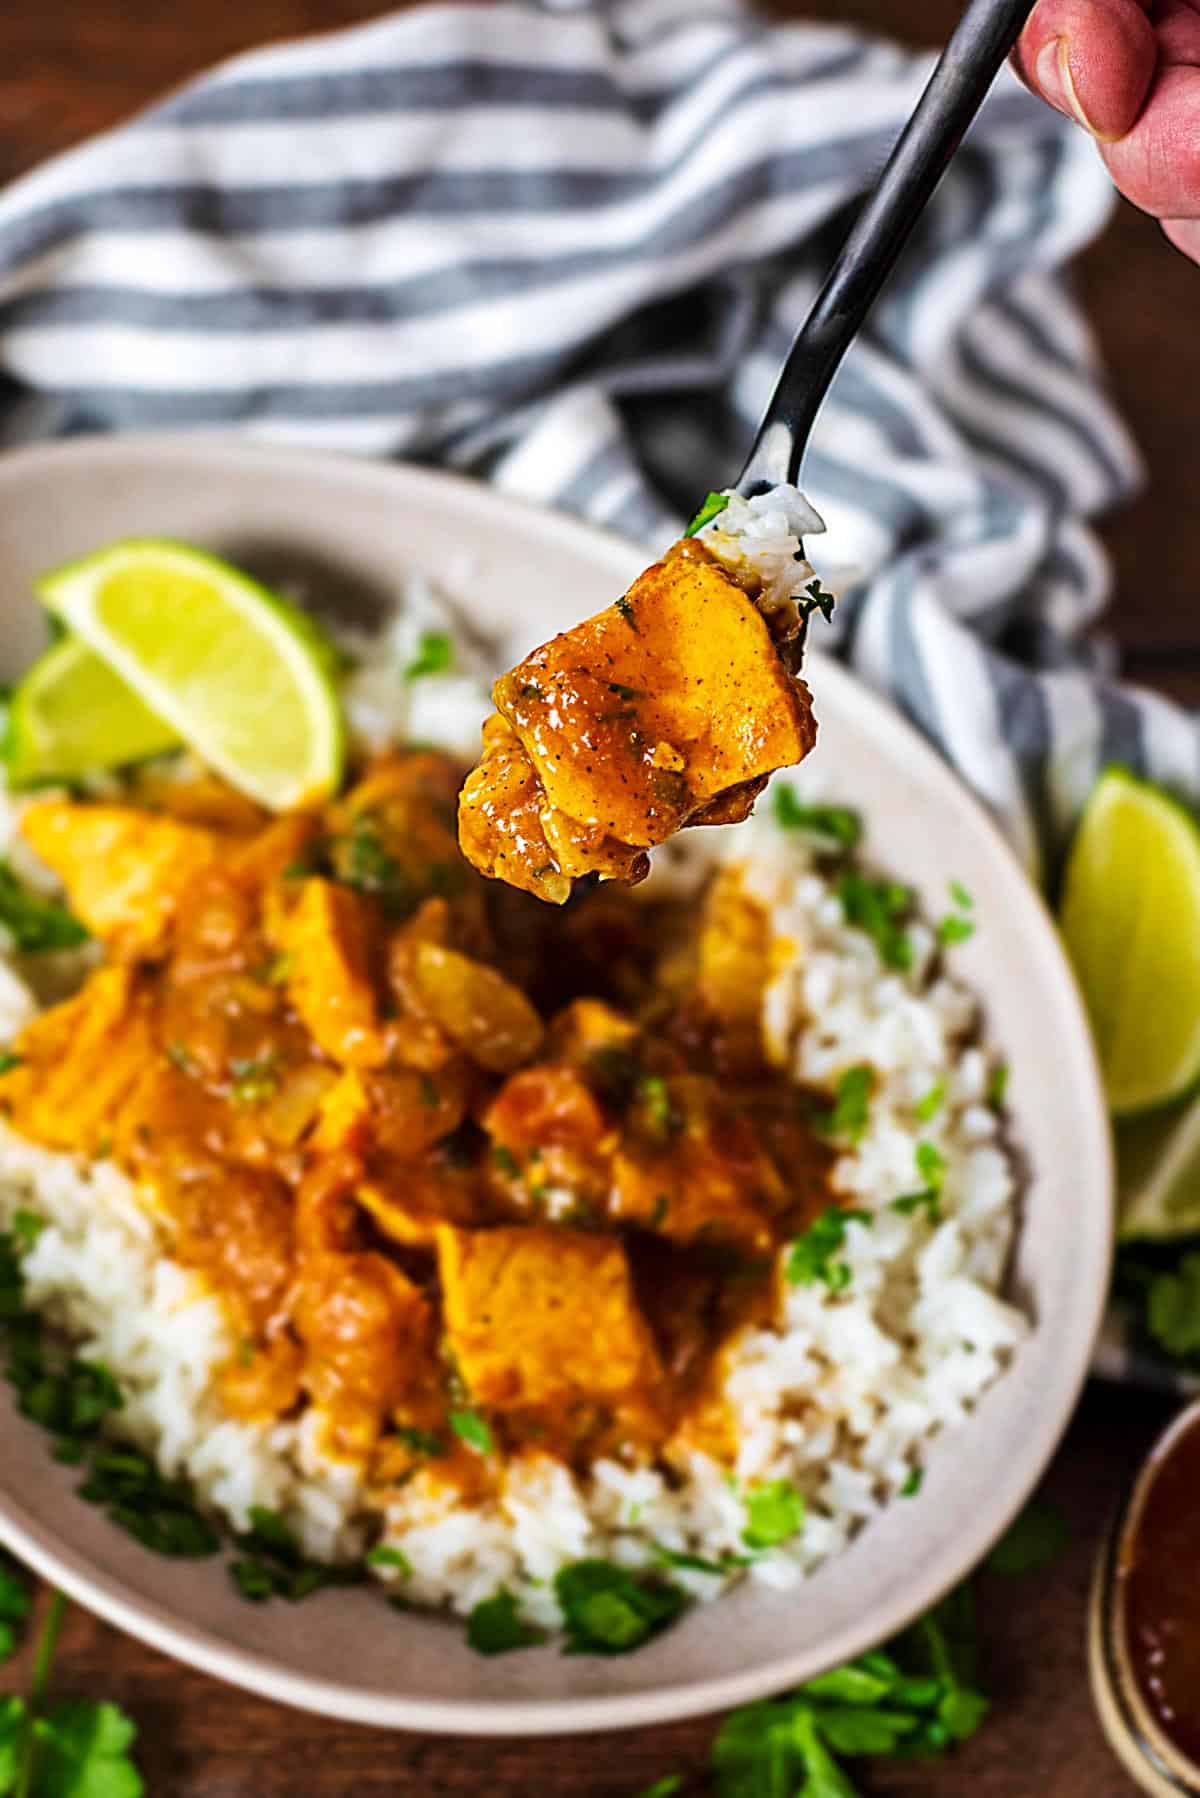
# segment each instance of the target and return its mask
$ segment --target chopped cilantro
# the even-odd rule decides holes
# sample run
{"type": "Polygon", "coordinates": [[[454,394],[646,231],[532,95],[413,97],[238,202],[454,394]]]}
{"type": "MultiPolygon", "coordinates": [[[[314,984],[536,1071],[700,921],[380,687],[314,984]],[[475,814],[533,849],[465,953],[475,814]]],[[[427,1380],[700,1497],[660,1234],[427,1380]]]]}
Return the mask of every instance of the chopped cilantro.
{"type": "Polygon", "coordinates": [[[823,846],[840,850],[852,850],[859,843],[862,832],[861,815],[847,807],[803,804],[792,786],[777,782],[772,789],[775,822],[784,830],[801,832],[815,839],[823,846]]]}
{"type": "Polygon", "coordinates": [[[948,884],[948,890],[953,901],[961,910],[973,910],[974,901],[972,896],[962,883],[956,880],[951,880],[948,884]]]}
{"type": "Polygon", "coordinates": [[[420,636],[416,653],[404,669],[404,679],[409,682],[428,676],[445,673],[450,669],[453,659],[453,646],[448,633],[437,631],[423,631],[420,636]]]}
{"type": "Polygon", "coordinates": [[[385,1544],[376,1547],[369,1551],[365,1558],[367,1565],[376,1568],[387,1568],[396,1570],[405,1579],[412,1577],[414,1571],[410,1560],[401,1550],[385,1544]]]}
{"type": "Polygon", "coordinates": [[[490,1656],[541,1644],[547,1639],[546,1632],[527,1623],[521,1616],[515,1598],[506,1588],[501,1587],[491,1599],[481,1601],[474,1606],[467,1620],[467,1642],[479,1654],[490,1656]]]}
{"type": "Polygon", "coordinates": [[[628,1571],[600,1559],[588,1559],[563,1567],[555,1577],[554,1588],[564,1619],[565,1653],[614,1655],[629,1652],[674,1622],[688,1603],[682,1589],[662,1579],[641,1579],[628,1571]]]}
{"type": "Polygon", "coordinates": [[[683,1788],[684,1776],[678,1772],[664,1776],[641,1791],[636,1798],[672,1798],[683,1788]]]}
{"type": "Polygon", "coordinates": [[[336,1566],[307,1560],[292,1532],[279,1513],[264,1507],[250,1507],[251,1530],[237,1537],[238,1544],[245,1552],[245,1558],[232,1562],[229,1567],[230,1577],[242,1596],[252,1603],[261,1603],[277,1597],[295,1603],[326,1587],[359,1584],[363,1575],[358,1568],[336,1566]]]}
{"type": "Polygon", "coordinates": [[[495,1143],[492,1148],[492,1161],[501,1173],[511,1178],[520,1175],[520,1164],[517,1158],[509,1148],[502,1143],[495,1143]]]}
{"type": "Polygon", "coordinates": [[[636,634],[640,634],[632,602],[627,595],[624,595],[615,602],[615,609],[624,621],[636,634]]]}
{"type": "Polygon", "coordinates": [[[147,1457],[136,1451],[123,1449],[98,1453],[93,1457],[89,1477],[79,1489],[81,1497],[104,1508],[109,1518],[151,1551],[175,1558],[204,1558],[218,1551],[220,1544],[216,1531],[197,1510],[192,1489],[185,1480],[168,1481],[147,1457]]]}
{"type": "Polygon", "coordinates": [[[8,934],[17,953],[35,953],[75,947],[86,941],[89,934],[83,926],[64,906],[31,893],[22,886],[7,863],[0,861],[0,925],[8,934]]]}
{"type": "Polygon", "coordinates": [[[914,1117],[921,1122],[929,1122],[940,1110],[945,1100],[946,1088],[944,1080],[937,1080],[916,1103],[913,1108],[914,1117]]]}
{"type": "Polygon", "coordinates": [[[765,1483],[748,1494],[745,1501],[746,1524],[741,1537],[746,1545],[754,1550],[764,1550],[778,1545],[795,1537],[803,1527],[806,1507],[803,1495],[787,1481],[778,1480],[765,1483]]]}
{"type": "Polygon", "coordinates": [[[852,869],[846,869],[840,878],[837,891],[847,923],[861,930],[872,939],[884,964],[897,971],[906,972],[912,967],[912,945],[905,923],[911,911],[914,896],[911,889],[898,883],[886,880],[873,880],[852,869]]]}
{"type": "Polygon", "coordinates": [[[259,1104],[274,1093],[280,1083],[276,1056],[269,1053],[257,1058],[230,1061],[230,1071],[232,1075],[231,1090],[233,1097],[239,1104],[250,1105],[259,1104]]]}
{"type": "Polygon", "coordinates": [[[990,1104],[997,1109],[1004,1105],[1007,1093],[1010,1073],[1009,1064],[1000,1061],[990,1072],[987,1089],[987,1097],[990,1104]]]}
{"type": "Polygon", "coordinates": [[[955,945],[969,940],[975,933],[976,926],[972,920],[956,913],[950,913],[943,917],[936,928],[939,941],[946,945],[955,945]]]}
{"type": "Polygon", "coordinates": [[[477,1411],[470,1409],[457,1409],[449,1413],[450,1427],[463,1443],[482,1456],[489,1456],[493,1451],[493,1438],[490,1428],[485,1420],[477,1411]]]}
{"type": "Polygon", "coordinates": [[[46,1220],[24,1207],[19,1207],[15,1212],[12,1219],[12,1233],[20,1245],[23,1253],[32,1249],[46,1227],[46,1220]]]}
{"type": "Polygon", "coordinates": [[[875,1072],[868,1064],[856,1064],[839,1077],[832,1109],[818,1114],[813,1123],[824,1135],[845,1137],[852,1145],[860,1142],[865,1132],[869,1115],[869,1101],[875,1085],[875,1072]]]}
{"type": "Polygon", "coordinates": [[[0,1075],[6,1074],[23,1065],[24,1058],[20,1055],[10,1051],[0,1052],[0,1075]]]}
{"type": "Polygon", "coordinates": [[[689,538],[695,535],[728,507],[731,495],[725,493],[710,490],[703,503],[685,529],[684,536],[689,538]]]}
{"type": "Polygon", "coordinates": [[[836,603],[836,596],[823,587],[818,577],[805,586],[806,598],[798,602],[799,611],[803,617],[808,618],[815,611],[819,611],[827,622],[831,622],[833,610],[836,603]]]}
{"type": "Polygon", "coordinates": [[[989,1571],[1000,1575],[1014,1576],[1042,1570],[1056,1560],[1064,1550],[1070,1533],[1066,1519],[1058,1508],[1047,1501],[1035,1498],[1027,1505],[992,1550],[985,1564],[989,1571]]]}
{"type": "Polygon", "coordinates": [[[714,1577],[725,1577],[731,1572],[752,1564],[752,1557],[725,1551],[718,1560],[708,1559],[695,1554],[672,1550],[661,1544],[655,1544],[655,1559],[658,1564],[672,1569],[697,1572],[714,1577]]]}
{"type": "Polygon", "coordinates": [[[940,1222],[940,1200],[944,1185],[947,1165],[944,1157],[934,1143],[923,1139],[916,1147],[915,1156],[916,1169],[925,1184],[922,1188],[903,1195],[890,1202],[890,1209],[900,1214],[911,1216],[924,1208],[931,1223],[940,1222]]]}
{"type": "Polygon", "coordinates": [[[399,1440],[413,1452],[431,1458],[441,1458],[445,1453],[445,1448],[441,1438],[434,1433],[410,1426],[398,1426],[395,1432],[399,1440]]]}
{"type": "Polygon", "coordinates": [[[677,1135],[684,1128],[684,1119],[675,1107],[667,1081],[661,1075],[647,1074],[640,1077],[638,1084],[638,1095],[647,1118],[653,1130],[663,1136],[677,1135]]]}
{"type": "Polygon", "coordinates": [[[913,1466],[899,1489],[899,1495],[906,1498],[916,1496],[919,1492],[923,1483],[924,1469],[920,1466],[913,1466]]]}
{"type": "Polygon", "coordinates": [[[853,1221],[870,1224],[871,1213],[859,1210],[844,1210],[835,1206],[827,1210],[804,1232],[793,1240],[789,1247],[785,1269],[787,1281],[794,1285],[810,1285],[822,1282],[834,1293],[842,1291],[850,1284],[851,1274],[848,1265],[834,1259],[844,1243],[847,1225],[853,1221]]]}

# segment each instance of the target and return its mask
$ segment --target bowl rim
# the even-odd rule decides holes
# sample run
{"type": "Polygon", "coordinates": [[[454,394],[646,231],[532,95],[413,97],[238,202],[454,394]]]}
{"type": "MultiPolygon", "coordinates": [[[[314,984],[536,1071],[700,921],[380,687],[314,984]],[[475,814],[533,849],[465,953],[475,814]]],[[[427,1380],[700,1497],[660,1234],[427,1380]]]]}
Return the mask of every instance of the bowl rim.
{"type": "MultiPolygon", "coordinates": [[[[486,1737],[548,1736],[629,1729],[718,1712],[778,1692],[814,1675],[811,1647],[742,1671],[606,1696],[496,1699],[404,1697],[298,1671],[178,1617],[97,1567],[0,1489],[0,1541],[45,1579],[113,1625],[177,1660],[279,1703],[370,1726],[486,1737]]],[[[969,1544],[948,1542],[924,1576],[871,1618],[870,1643],[897,1633],[969,1574],[1032,1494],[1060,1442],[1087,1375],[1107,1293],[1115,1205],[1113,1149],[1096,1056],[1078,990],[1045,900],[1024,874],[1009,843],[973,793],[901,713],[833,659],[812,650],[807,668],[826,688],[839,691],[879,742],[882,758],[897,744],[935,803],[967,811],[1022,887],[1028,928],[1057,989],[1050,997],[1063,1058],[1080,1070],[1090,1091],[1086,1116],[1076,1111],[1075,1126],[1086,1137],[1101,1190],[1093,1195],[1095,1233],[1110,1246],[1096,1259],[1095,1288],[1066,1361],[1059,1360],[1059,1403],[1022,1442],[1023,1475],[997,1500],[984,1493],[969,1544]]],[[[614,581],[630,581],[645,564],[648,552],[613,533],[483,485],[461,474],[333,452],[270,444],[225,433],[148,433],[85,437],[15,448],[0,455],[0,508],[22,480],[53,477],[75,463],[135,476],[147,458],[197,471],[297,473],[395,500],[397,488],[438,497],[455,494],[476,511],[503,513],[506,527],[524,518],[533,532],[612,570],[614,581]]],[[[861,1622],[846,1622],[823,1646],[822,1665],[833,1666],[865,1650],[861,1622]]]]}

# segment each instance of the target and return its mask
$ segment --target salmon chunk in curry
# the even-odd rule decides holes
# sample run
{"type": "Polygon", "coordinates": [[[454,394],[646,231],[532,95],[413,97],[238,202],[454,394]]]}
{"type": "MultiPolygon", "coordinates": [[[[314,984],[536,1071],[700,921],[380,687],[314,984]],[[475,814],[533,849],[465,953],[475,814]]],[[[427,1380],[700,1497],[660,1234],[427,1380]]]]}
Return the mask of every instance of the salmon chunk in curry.
{"type": "Polygon", "coordinates": [[[756,579],[743,569],[731,571],[703,543],[685,538],[640,577],[617,603],[540,647],[494,685],[495,714],[484,725],[482,757],[462,788],[458,832],[465,857],[484,874],[561,905],[584,875],[635,884],[649,873],[648,851],[686,826],[735,822],[745,818],[773,770],[800,762],[814,745],[816,729],[807,688],[798,677],[800,617],[795,607],[762,607],[756,579]]]}
{"type": "MultiPolygon", "coordinates": [[[[27,1025],[0,1080],[0,1106],[17,1133],[88,1160],[109,1157],[148,1195],[172,1253],[220,1299],[237,1346],[219,1378],[231,1414],[264,1421],[316,1410],[324,1449],[386,1486],[421,1472],[474,1495],[499,1482],[506,1457],[534,1447],[580,1469],[599,1455],[654,1456],[686,1441],[728,1456],[733,1432],[719,1399],[722,1346],[742,1323],[776,1315],[776,1248],[830,1204],[830,1151],[810,1128],[804,1096],[766,1058],[759,1021],[773,956],[765,915],[727,869],[695,904],[603,888],[556,912],[481,876],[460,855],[454,830],[460,771],[442,755],[417,750],[379,756],[326,808],[271,817],[215,782],[135,781],[122,801],[48,798],[27,805],[21,828],[103,950],[78,992],[27,1025]]],[[[619,612],[584,631],[593,669],[608,667],[660,759],[633,758],[605,825],[636,846],[697,803],[722,805],[808,741],[807,714],[750,604],[690,552],[675,560],[697,589],[675,602],[651,581],[635,595],[633,626],[619,612]],[[772,708],[766,733],[707,716],[702,656],[682,624],[712,603],[706,634],[772,708]],[[675,696],[650,698],[653,659],[674,655],[675,696]]],[[[546,755],[561,743],[565,771],[551,793],[572,803],[576,773],[549,699],[520,699],[521,685],[566,696],[573,649],[548,646],[504,690],[546,755]]],[[[597,697],[599,675],[575,671],[569,691],[597,697]]]]}

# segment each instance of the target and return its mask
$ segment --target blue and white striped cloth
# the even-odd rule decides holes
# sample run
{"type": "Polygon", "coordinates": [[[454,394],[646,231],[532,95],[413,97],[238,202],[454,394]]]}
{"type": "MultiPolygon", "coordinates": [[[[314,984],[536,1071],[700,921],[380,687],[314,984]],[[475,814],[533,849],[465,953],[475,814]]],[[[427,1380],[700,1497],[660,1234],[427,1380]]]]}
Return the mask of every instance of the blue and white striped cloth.
{"type": "MultiPolygon", "coordinates": [[[[426,6],[363,28],[242,57],[0,194],[0,443],[89,431],[233,427],[280,441],[446,464],[662,547],[706,489],[731,480],[786,349],[846,228],[847,211],[870,183],[927,77],[929,61],[840,28],[764,25],[731,0],[616,0],[568,11],[514,4],[426,6]]],[[[1003,823],[1032,870],[1049,877],[1097,766],[1115,758],[1198,795],[1200,757],[1194,720],[1161,699],[1107,681],[1082,636],[1109,594],[1109,573],[1088,521],[1137,483],[1138,459],[1106,396],[1090,337],[1062,279],[1062,264],[1103,226],[1112,198],[1105,174],[1085,138],[1005,77],[992,96],[822,412],[804,479],[830,530],[810,548],[841,598],[830,643],[931,736],[1003,823]]]]}
{"type": "MultiPolygon", "coordinates": [[[[929,61],[841,28],[766,25],[726,0],[618,0],[568,11],[512,4],[421,7],[356,30],[239,57],[127,125],[52,162],[0,195],[0,442],[86,431],[236,426],[263,438],[448,464],[662,547],[706,489],[731,480],[781,359],[847,224],[928,75],[929,61]]],[[[1048,873],[1098,765],[1115,758],[1196,792],[1200,768],[1194,722],[1162,700],[1107,683],[1080,636],[1108,597],[1109,571],[1087,521],[1135,485],[1138,459],[1106,396],[1088,332],[1062,281],[1061,265],[1103,226],[1111,190],[1090,144],[1006,77],[999,83],[821,415],[804,480],[831,529],[814,550],[828,581],[844,592],[832,640],[867,680],[889,692],[998,815],[1033,871],[1048,873]]]]}

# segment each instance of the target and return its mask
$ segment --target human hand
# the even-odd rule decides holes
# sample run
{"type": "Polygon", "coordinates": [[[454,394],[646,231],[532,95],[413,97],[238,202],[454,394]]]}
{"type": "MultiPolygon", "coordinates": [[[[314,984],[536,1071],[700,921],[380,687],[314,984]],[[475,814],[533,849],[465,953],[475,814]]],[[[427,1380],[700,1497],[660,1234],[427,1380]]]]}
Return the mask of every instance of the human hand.
{"type": "Polygon", "coordinates": [[[1194,261],[1200,261],[1200,0],[1040,0],[1021,38],[1015,61],[1028,86],[1059,110],[1078,120],[1097,140],[1106,165],[1122,194],[1160,221],[1169,240],[1194,261]]]}

